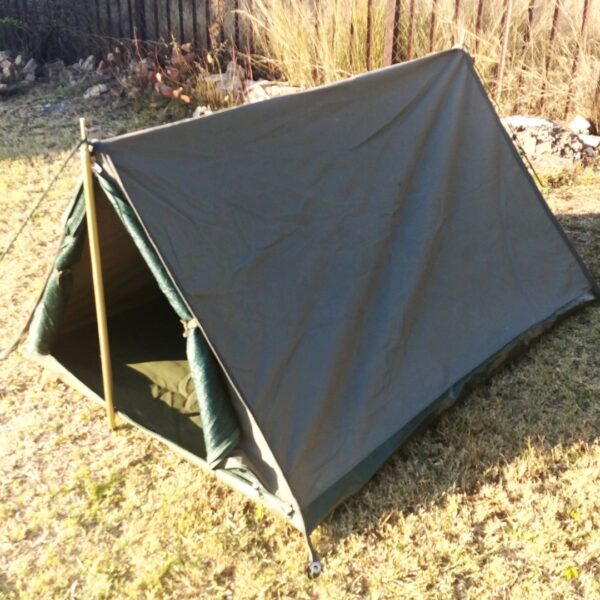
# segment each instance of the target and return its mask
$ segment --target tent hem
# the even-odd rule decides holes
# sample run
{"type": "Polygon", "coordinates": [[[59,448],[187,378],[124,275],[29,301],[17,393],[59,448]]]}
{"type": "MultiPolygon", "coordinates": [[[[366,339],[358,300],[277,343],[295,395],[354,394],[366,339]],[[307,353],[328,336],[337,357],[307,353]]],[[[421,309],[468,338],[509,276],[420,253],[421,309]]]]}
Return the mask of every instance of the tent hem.
{"type": "Polygon", "coordinates": [[[543,333],[548,330],[561,319],[577,309],[600,299],[595,289],[590,290],[558,309],[547,318],[532,326],[519,335],[454,384],[372,452],[309,504],[303,511],[307,532],[311,532],[341,503],[360,489],[370,480],[385,461],[421,427],[425,426],[452,406],[476,384],[489,378],[496,370],[543,333]]]}
{"type": "MultiPolygon", "coordinates": [[[[185,459],[199,467],[254,502],[262,505],[274,514],[282,518],[300,532],[304,533],[304,525],[300,513],[296,511],[286,502],[273,494],[259,483],[259,480],[252,476],[252,482],[229,469],[211,467],[205,459],[189,451],[145,426],[121,411],[116,411],[120,418],[176,452],[185,459]]],[[[24,352],[32,361],[54,373],[65,383],[87,398],[105,407],[105,400],[69,371],[54,357],[50,354],[41,354],[31,347],[24,352]]],[[[239,466],[235,471],[240,471],[239,466]]]]}

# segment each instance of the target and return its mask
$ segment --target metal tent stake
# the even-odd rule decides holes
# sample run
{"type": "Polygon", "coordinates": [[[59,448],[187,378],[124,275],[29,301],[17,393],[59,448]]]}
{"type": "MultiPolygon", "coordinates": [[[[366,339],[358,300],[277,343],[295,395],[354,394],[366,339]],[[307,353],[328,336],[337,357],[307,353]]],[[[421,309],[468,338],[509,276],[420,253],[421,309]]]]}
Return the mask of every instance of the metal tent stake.
{"type": "Polygon", "coordinates": [[[95,202],[91,159],[89,147],[86,141],[87,135],[85,119],[80,118],[80,130],[82,142],[80,150],[86,210],[87,228],[91,261],[95,303],[100,351],[104,396],[109,426],[112,431],[116,428],[113,398],[112,372],[110,356],[107,321],[98,230],[95,202]]]}

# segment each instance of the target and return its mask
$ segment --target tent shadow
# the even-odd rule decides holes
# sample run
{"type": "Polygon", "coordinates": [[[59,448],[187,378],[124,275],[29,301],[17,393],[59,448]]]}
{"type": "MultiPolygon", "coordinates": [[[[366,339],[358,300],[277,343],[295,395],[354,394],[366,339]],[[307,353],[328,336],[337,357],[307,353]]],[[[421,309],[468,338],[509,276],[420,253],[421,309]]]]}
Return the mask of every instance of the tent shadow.
{"type": "MultiPolygon", "coordinates": [[[[513,476],[515,463],[527,465],[523,478],[562,474],[570,468],[568,461],[558,461],[556,457],[568,449],[594,443],[600,435],[600,399],[594,395],[593,375],[597,371],[598,335],[600,328],[600,305],[594,303],[562,320],[498,370],[486,382],[474,388],[443,416],[421,428],[383,465],[368,484],[357,494],[340,505],[321,526],[319,544],[323,552],[332,551],[340,540],[352,535],[366,536],[375,540],[381,538],[382,524],[394,525],[411,515],[443,509],[449,495],[467,499],[477,497],[484,486],[502,485],[513,476]]],[[[600,279],[600,214],[559,215],[559,220],[596,280],[600,279]]]]}

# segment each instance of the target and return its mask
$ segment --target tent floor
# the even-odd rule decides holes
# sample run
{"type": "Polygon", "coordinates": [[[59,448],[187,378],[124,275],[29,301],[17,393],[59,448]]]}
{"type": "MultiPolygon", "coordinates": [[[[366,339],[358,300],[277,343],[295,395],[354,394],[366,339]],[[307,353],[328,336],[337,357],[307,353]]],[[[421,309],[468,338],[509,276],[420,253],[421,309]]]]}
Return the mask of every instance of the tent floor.
{"type": "MultiPolygon", "coordinates": [[[[108,324],[113,375],[114,397],[116,408],[143,426],[157,433],[202,458],[206,457],[196,397],[186,356],[185,341],[182,335],[182,326],[167,301],[161,297],[139,307],[109,318],[108,324]]],[[[103,396],[96,322],[74,331],[62,333],[52,353],[59,362],[98,395],[103,396]]]]}

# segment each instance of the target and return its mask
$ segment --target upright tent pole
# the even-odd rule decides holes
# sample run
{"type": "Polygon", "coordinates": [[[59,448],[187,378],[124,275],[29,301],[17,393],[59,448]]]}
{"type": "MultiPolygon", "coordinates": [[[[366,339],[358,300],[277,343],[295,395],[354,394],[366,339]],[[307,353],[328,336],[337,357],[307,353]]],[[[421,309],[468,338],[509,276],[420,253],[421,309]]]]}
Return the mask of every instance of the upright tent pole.
{"type": "Polygon", "coordinates": [[[82,142],[80,151],[86,209],[87,227],[90,253],[99,341],[104,395],[109,426],[111,430],[115,430],[115,416],[113,398],[112,373],[110,355],[102,270],[96,210],[95,203],[91,158],[88,144],[85,142],[87,135],[85,119],[80,118],[80,130],[82,142]]]}

